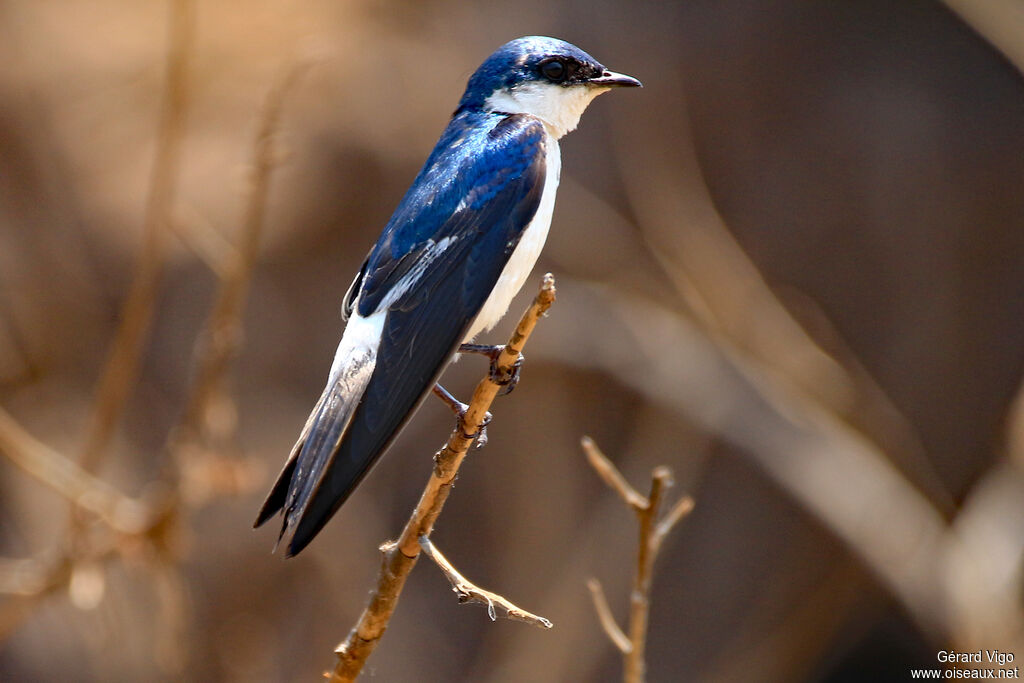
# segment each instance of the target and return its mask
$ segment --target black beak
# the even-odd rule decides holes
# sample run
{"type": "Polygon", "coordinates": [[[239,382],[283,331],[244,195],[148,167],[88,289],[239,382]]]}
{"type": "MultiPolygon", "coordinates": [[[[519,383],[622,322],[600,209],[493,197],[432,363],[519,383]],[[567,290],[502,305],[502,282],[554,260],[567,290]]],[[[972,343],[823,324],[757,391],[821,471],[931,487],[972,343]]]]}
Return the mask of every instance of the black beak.
{"type": "Polygon", "coordinates": [[[605,70],[601,76],[589,79],[588,84],[600,87],[642,87],[642,83],[637,79],[627,75],[605,70]]]}

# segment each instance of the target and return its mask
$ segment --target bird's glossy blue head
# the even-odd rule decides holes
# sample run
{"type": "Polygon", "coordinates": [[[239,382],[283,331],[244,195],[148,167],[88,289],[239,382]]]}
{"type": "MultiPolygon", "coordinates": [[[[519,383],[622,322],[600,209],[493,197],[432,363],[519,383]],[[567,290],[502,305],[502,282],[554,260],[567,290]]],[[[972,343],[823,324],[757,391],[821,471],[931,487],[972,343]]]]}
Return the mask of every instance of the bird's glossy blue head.
{"type": "Polygon", "coordinates": [[[487,58],[471,77],[459,106],[459,111],[466,109],[533,114],[550,123],[559,136],[574,128],[582,111],[593,98],[613,87],[640,86],[640,82],[634,78],[609,71],[592,56],[570,43],[554,38],[538,36],[528,36],[508,42],[487,58]]]}

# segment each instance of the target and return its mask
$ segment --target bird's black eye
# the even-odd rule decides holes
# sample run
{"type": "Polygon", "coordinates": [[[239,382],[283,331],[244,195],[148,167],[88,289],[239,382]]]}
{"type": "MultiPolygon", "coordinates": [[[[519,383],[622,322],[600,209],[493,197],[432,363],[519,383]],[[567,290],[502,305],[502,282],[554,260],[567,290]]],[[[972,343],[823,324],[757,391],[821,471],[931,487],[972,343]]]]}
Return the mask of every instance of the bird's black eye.
{"type": "Polygon", "coordinates": [[[563,61],[555,59],[555,60],[548,61],[541,65],[540,70],[543,76],[553,82],[560,82],[564,80],[568,72],[566,65],[563,61]]]}

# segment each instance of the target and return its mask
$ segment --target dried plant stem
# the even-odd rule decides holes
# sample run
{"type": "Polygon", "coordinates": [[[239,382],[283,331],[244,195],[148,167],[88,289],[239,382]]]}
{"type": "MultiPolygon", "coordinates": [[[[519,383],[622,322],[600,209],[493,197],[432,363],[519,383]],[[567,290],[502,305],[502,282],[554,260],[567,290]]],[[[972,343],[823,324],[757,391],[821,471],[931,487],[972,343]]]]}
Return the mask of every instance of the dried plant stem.
{"type": "Polygon", "coordinates": [[[117,424],[137,375],[142,349],[152,318],[162,270],[166,237],[177,192],[176,180],[179,168],[188,94],[186,73],[195,33],[195,0],[173,0],[164,91],[156,152],[145,210],[143,241],[129,293],[122,310],[119,326],[98,385],[91,424],[79,462],[86,470],[94,470],[99,463],[117,424]]]}
{"type": "Polygon", "coordinates": [[[600,582],[593,577],[587,580],[587,586],[591,593],[592,598],[601,625],[606,634],[619,651],[625,655],[632,651],[632,643],[619,626],[615,620],[600,582]]]}
{"type": "Polygon", "coordinates": [[[1021,11],[1020,3],[1013,0],[990,0],[984,3],[972,2],[968,0],[942,0],[942,2],[976,32],[1002,53],[1005,58],[1024,75],[1024,43],[1020,39],[1024,26],[1024,15],[1021,11]]]}
{"type": "MultiPolygon", "coordinates": [[[[370,601],[345,640],[335,649],[339,661],[329,679],[335,683],[354,681],[385,631],[407,577],[419,557],[421,536],[428,538],[448,496],[460,466],[484,424],[488,409],[502,386],[489,376],[477,385],[464,416],[446,444],[434,457],[435,467],[418,503],[397,541],[382,545],[382,564],[376,587],[371,593],[370,601]]],[[[546,274],[536,297],[521,319],[516,329],[496,362],[499,375],[506,375],[510,373],[533,329],[555,300],[554,276],[546,274]]]]}
{"type": "Polygon", "coordinates": [[[271,176],[276,160],[275,139],[287,94],[312,63],[308,58],[292,64],[267,94],[260,123],[254,141],[249,196],[245,209],[239,242],[223,252],[224,263],[218,263],[218,273],[221,277],[220,287],[205,328],[202,333],[196,360],[196,373],[182,422],[186,429],[202,431],[204,416],[242,340],[241,320],[258,254],[265,218],[271,176]]]}
{"type": "Polygon", "coordinates": [[[95,514],[117,531],[125,533],[137,533],[145,528],[150,516],[147,506],[122,494],[110,485],[94,476],[74,462],[36,439],[26,431],[4,410],[0,407],[0,451],[21,469],[43,483],[49,486],[74,504],[95,514]]]}
{"type": "Polygon", "coordinates": [[[0,604],[0,642],[4,641],[17,627],[35,611],[43,599],[51,593],[68,584],[73,568],[72,561],[66,557],[62,557],[55,561],[44,561],[33,559],[11,560],[6,558],[0,565],[0,595],[10,596],[0,604]]]}
{"type": "Polygon", "coordinates": [[[625,656],[625,671],[624,680],[628,683],[638,683],[645,679],[645,663],[644,659],[646,635],[649,613],[651,576],[656,552],[652,542],[652,533],[654,526],[654,517],[658,512],[664,487],[671,484],[671,475],[667,468],[659,467],[654,471],[648,505],[637,512],[639,523],[639,538],[637,558],[637,569],[631,594],[628,633],[632,648],[625,656]]]}
{"type": "MultiPolygon", "coordinates": [[[[135,377],[138,357],[151,310],[139,312],[142,301],[152,310],[160,266],[160,234],[168,225],[173,182],[184,107],[182,73],[192,30],[193,0],[176,3],[164,117],[147,214],[147,229],[137,275],[95,404],[96,416],[81,465],[37,440],[0,407],[0,453],[72,502],[74,512],[88,511],[107,524],[107,533],[84,534],[86,517],[73,514],[66,541],[51,559],[0,560],[0,593],[12,598],[0,604],[0,641],[30,615],[45,596],[67,586],[80,563],[102,561],[119,556],[142,541],[158,551],[151,572],[160,597],[161,621],[174,625],[156,645],[169,671],[180,665],[180,632],[187,608],[181,575],[176,565],[179,546],[175,541],[183,502],[204,500],[186,489],[212,490],[217,493],[238,491],[241,467],[205,468],[207,481],[200,487],[178,479],[142,500],[131,498],[89,472],[87,465],[97,465],[135,377]]],[[[195,376],[179,426],[167,439],[169,451],[180,451],[188,438],[204,437],[205,417],[241,341],[240,322],[255,266],[272,170],[276,161],[274,140],[288,92],[313,60],[312,55],[292,63],[266,97],[253,148],[253,172],[238,247],[223,241],[214,269],[222,281],[195,357],[195,376]]]]}
{"type": "MultiPolygon", "coordinates": [[[[142,350],[152,318],[162,272],[166,235],[177,194],[177,184],[188,97],[187,71],[195,34],[196,0],[171,0],[164,84],[156,149],[144,214],[143,238],[130,289],[121,311],[120,322],[97,386],[90,423],[77,463],[39,442],[5,412],[0,413],[0,448],[12,461],[74,503],[67,534],[69,547],[83,545],[84,509],[94,513],[118,533],[158,535],[163,527],[164,511],[125,496],[110,485],[90,474],[101,462],[137,376],[142,350]]],[[[35,609],[41,597],[67,584],[73,576],[75,555],[84,554],[83,547],[66,551],[57,561],[40,570],[35,579],[37,589],[28,591],[24,600],[5,602],[0,613],[0,640],[35,609]]],[[[110,543],[103,552],[92,548],[93,557],[110,555],[117,543],[110,543]]]]}
{"type": "Polygon", "coordinates": [[[623,656],[624,672],[623,680],[627,683],[642,683],[645,679],[645,646],[649,616],[651,584],[654,563],[666,535],[693,507],[693,501],[689,496],[678,500],[664,517],[658,518],[664,492],[673,485],[672,474],[668,467],[660,466],[653,469],[650,492],[647,498],[635,490],[589,437],[584,437],[581,443],[589,462],[598,474],[623,500],[637,515],[639,526],[639,538],[635,574],[631,593],[627,633],[623,633],[615,622],[600,583],[592,577],[588,584],[602,628],[623,656]]]}
{"type": "Polygon", "coordinates": [[[500,616],[509,620],[520,621],[543,628],[552,628],[553,624],[550,620],[522,609],[499,594],[480,588],[465,578],[431,542],[427,536],[420,536],[419,543],[422,551],[437,564],[448,580],[457,596],[460,604],[477,603],[486,605],[489,617],[493,622],[500,616]]]}

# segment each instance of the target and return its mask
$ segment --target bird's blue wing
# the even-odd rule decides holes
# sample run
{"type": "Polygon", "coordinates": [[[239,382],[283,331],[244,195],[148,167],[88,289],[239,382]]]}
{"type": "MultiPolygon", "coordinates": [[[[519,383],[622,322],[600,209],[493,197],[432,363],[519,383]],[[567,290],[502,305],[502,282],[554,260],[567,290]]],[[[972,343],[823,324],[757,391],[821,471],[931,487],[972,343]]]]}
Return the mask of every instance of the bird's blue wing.
{"type": "MultiPolygon", "coordinates": [[[[298,553],[326,523],[384,451],[437,380],[485,302],[521,236],[536,212],[545,183],[545,134],[542,124],[532,116],[506,116],[490,127],[469,126],[454,120],[400,205],[365,264],[361,286],[353,307],[363,317],[387,311],[372,377],[345,425],[336,424],[333,416],[321,410],[297,455],[298,467],[284,468],[290,483],[279,480],[267,503],[275,509],[286,503],[285,528],[293,531],[288,554],[298,553]],[[317,439],[319,431],[334,433],[343,428],[340,438],[317,439]]],[[[261,520],[273,512],[265,505],[261,520]]]]}
{"type": "MultiPolygon", "coordinates": [[[[477,153],[466,151],[459,169],[444,185],[444,190],[426,198],[416,188],[437,188],[440,183],[416,183],[409,195],[418,194],[413,202],[404,201],[395,217],[404,223],[382,236],[380,248],[370,257],[358,304],[361,315],[370,315],[403,285],[403,278],[416,277],[416,283],[390,304],[374,377],[391,377],[395,381],[381,382],[363,398],[365,405],[379,393],[383,401],[396,400],[413,386],[428,390],[487,299],[520,238],[536,212],[545,182],[545,135],[543,126],[535,117],[516,115],[504,117],[487,134],[477,153]],[[415,207],[407,219],[404,208],[410,204],[415,207]],[[409,251],[408,245],[415,240],[418,244],[409,251]]],[[[392,411],[368,411],[372,429],[385,428],[374,420],[392,411]]]]}
{"type": "MultiPolygon", "coordinates": [[[[428,289],[448,272],[464,265],[457,257],[475,247],[488,263],[480,265],[486,269],[469,283],[486,297],[490,287],[475,287],[480,277],[485,286],[488,273],[493,272],[494,282],[535,212],[544,186],[545,132],[540,120],[528,115],[491,115],[498,120],[495,126],[483,127],[478,122],[454,120],[393,216],[368,259],[358,302],[360,315],[368,316],[382,304],[444,239],[456,247],[435,266],[430,265],[432,278],[421,278],[410,299],[403,297],[405,307],[416,303],[428,289]]],[[[467,293],[467,303],[474,298],[474,293],[467,293]]]]}

